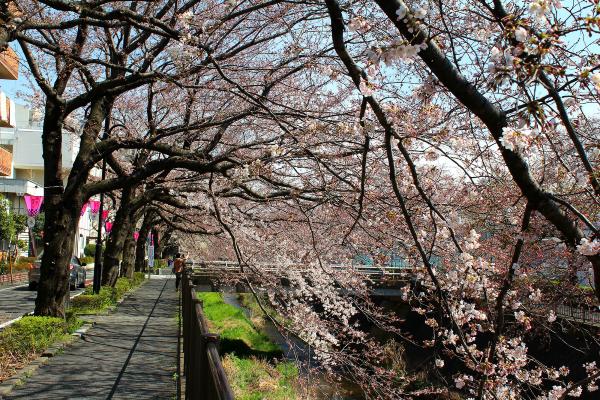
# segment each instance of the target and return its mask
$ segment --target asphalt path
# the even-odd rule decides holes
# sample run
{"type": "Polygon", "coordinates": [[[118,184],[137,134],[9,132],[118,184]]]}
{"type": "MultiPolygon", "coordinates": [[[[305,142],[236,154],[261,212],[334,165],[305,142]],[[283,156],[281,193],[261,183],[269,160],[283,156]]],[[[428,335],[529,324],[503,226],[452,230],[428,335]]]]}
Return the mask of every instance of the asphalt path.
{"type": "Polygon", "coordinates": [[[175,291],[173,279],[151,279],[131,294],[109,315],[96,315],[94,326],[86,332],[82,339],[75,341],[61,353],[52,357],[21,385],[3,398],[7,400],[124,400],[145,399],[168,400],[178,398],[176,377],[178,361],[178,346],[179,332],[178,319],[179,293],[175,291]]]}
{"type": "MultiPolygon", "coordinates": [[[[0,325],[34,311],[35,301],[37,295],[37,291],[28,289],[28,284],[4,288],[0,289],[0,325]]],[[[86,284],[90,285],[93,278],[93,270],[86,270],[86,284]]],[[[72,298],[83,292],[84,289],[78,289],[70,291],[70,297],[72,298]]]]}

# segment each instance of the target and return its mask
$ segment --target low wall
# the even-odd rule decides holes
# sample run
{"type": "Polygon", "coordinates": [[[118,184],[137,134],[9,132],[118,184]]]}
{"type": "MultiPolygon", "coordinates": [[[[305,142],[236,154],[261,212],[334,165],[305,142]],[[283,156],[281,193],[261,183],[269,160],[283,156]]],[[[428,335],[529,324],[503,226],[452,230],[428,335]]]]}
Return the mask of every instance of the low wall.
{"type": "MultiPolygon", "coordinates": [[[[12,276],[12,282],[23,282],[28,281],[28,273],[26,272],[22,272],[18,273],[13,273],[12,276]]],[[[11,276],[8,274],[2,274],[4,275],[0,275],[0,284],[7,283],[11,282],[11,276]]]]}

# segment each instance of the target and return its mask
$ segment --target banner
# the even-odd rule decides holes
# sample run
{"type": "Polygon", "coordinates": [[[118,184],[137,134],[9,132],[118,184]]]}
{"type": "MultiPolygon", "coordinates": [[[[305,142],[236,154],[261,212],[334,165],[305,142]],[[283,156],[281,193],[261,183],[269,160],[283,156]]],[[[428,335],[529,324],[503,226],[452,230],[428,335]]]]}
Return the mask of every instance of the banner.
{"type": "Polygon", "coordinates": [[[113,225],[113,223],[108,221],[105,224],[106,232],[109,233],[111,232],[113,225]]]}
{"type": "Polygon", "coordinates": [[[89,203],[87,201],[83,206],[81,210],[80,216],[83,216],[85,213],[88,207],[89,203]]]}
{"type": "Polygon", "coordinates": [[[28,215],[31,217],[35,217],[39,214],[41,207],[42,206],[44,197],[43,196],[39,196],[25,195],[24,197],[27,209],[28,215]]]}
{"type": "Polygon", "coordinates": [[[137,231],[136,230],[133,234],[134,240],[137,241],[139,237],[139,232],[137,231]]]}
{"type": "Polygon", "coordinates": [[[96,214],[98,214],[100,207],[100,201],[98,200],[91,200],[89,201],[90,209],[91,213],[95,215],[96,214]]]}
{"type": "Polygon", "coordinates": [[[154,267],[154,247],[155,246],[151,245],[149,246],[148,247],[148,266],[150,267],[154,267]]]}
{"type": "Polygon", "coordinates": [[[108,217],[109,211],[107,210],[103,210],[102,213],[102,221],[106,221],[108,217]]]}

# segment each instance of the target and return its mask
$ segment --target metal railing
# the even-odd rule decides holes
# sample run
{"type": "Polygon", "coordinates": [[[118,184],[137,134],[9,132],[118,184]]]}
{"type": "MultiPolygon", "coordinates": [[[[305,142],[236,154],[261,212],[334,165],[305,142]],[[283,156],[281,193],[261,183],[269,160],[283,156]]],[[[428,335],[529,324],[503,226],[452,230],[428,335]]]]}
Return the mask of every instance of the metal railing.
{"type": "Polygon", "coordinates": [[[233,400],[234,397],[224,370],[219,353],[219,335],[208,332],[208,325],[204,316],[202,302],[198,297],[191,280],[190,270],[186,269],[182,275],[182,309],[183,331],[184,374],[186,383],[185,390],[185,400],[233,400]]]}
{"type": "MultiPolygon", "coordinates": [[[[333,271],[352,271],[372,277],[378,277],[401,278],[405,277],[413,272],[413,268],[407,267],[373,266],[358,265],[329,264],[325,266],[333,271]]],[[[196,274],[205,274],[213,272],[236,273],[241,271],[240,264],[236,261],[215,261],[204,260],[191,263],[193,269],[196,274]]],[[[292,270],[300,272],[309,268],[306,264],[292,264],[283,266],[279,264],[271,263],[255,263],[251,266],[263,272],[277,273],[283,270],[288,271],[292,270]]],[[[249,266],[243,265],[247,271],[249,266]]]]}
{"type": "Polygon", "coordinates": [[[573,306],[565,304],[557,305],[556,312],[557,316],[560,317],[582,323],[588,325],[600,326],[600,313],[599,309],[582,306],[573,306]]]}

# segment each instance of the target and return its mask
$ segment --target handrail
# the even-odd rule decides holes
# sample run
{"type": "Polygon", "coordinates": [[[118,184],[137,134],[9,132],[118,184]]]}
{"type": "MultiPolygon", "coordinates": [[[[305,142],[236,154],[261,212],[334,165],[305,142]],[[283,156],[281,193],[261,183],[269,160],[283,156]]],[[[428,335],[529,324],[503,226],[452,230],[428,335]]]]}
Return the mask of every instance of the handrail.
{"type": "MultiPolygon", "coordinates": [[[[352,265],[333,264],[326,266],[334,270],[351,270],[369,276],[401,277],[405,276],[411,272],[414,268],[408,267],[374,266],[358,265],[352,265]]],[[[195,272],[216,270],[221,271],[236,272],[240,272],[240,268],[239,263],[230,261],[215,261],[204,260],[192,264],[195,268],[195,272]]],[[[281,270],[281,265],[273,263],[255,263],[254,265],[259,268],[264,272],[276,272],[281,270]]],[[[291,264],[286,266],[286,269],[293,269],[300,271],[307,268],[305,264],[291,264]]]]}
{"type": "Polygon", "coordinates": [[[186,382],[185,395],[185,400],[233,400],[234,396],[225,373],[218,350],[219,344],[219,335],[209,332],[208,325],[203,312],[202,302],[198,297],[191,280],[190,269],[186,269],[182,275],[182,308],[183,330],[184,374],[186,382]]]}

